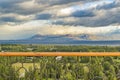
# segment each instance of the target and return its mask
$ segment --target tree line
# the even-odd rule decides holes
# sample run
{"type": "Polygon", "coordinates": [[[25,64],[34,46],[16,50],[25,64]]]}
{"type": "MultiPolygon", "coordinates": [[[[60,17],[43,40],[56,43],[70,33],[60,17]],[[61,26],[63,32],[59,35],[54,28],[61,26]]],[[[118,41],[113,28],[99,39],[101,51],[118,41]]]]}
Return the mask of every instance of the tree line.
{"type": "Polygon", "coordinates": [[[3,52],[120,52],[120,46],[82,46],[68,45],[34,45],[32,44],[28,45],[14,44],[10,45],[12,44],[1,44],[0,47],[0,51],[3,52]]]}

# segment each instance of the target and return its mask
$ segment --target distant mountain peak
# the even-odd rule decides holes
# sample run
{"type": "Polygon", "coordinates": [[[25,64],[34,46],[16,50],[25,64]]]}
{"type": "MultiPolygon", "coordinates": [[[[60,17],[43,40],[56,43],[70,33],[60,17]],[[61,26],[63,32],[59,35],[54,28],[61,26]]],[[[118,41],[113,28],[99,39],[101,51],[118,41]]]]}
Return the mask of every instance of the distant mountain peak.
{"type": "Polygon", "coordinates": [[[35,40],[33,39],[37,40],[36,39],[38,40],[47,39],[45,40],[50,39],[54,39],[52,40],[57,39],[67,39],[71,40],[69,39],[74,40],[91,40],[96,39],[96,36],[91,35],[87,34],[74,35],[70,34],[60,35],[42,35],[39,34],[35,35],[28,39],[30,39],[35,40]]]}
{"type": "Polygon", "coordinates": [[[44,36],[42,35],[37,34],[35,35],[28,39],[42,39],[40,38],[44,36]]]}

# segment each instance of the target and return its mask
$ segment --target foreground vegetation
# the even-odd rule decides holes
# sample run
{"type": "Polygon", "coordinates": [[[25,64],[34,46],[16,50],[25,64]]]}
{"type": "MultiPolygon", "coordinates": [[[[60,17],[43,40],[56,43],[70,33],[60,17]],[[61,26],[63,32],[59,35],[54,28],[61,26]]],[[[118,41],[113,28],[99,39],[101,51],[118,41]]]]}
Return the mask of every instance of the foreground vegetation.
{"type": "MultiPolygon", "coordinates": [[[[120,57],[64,57],[60,56],[50,57],[27,57],[2,57],[1,55],[0,60],[0,80],[120,80],[120,57]]],[[[0,51],[3,52],[118,52],[120,51],[120,47],[118,46],[114,47],[116,46],[75,46],[51,45],[15,45],[17,44],[12,45],[6,44],[8,45],[3,44],[1,45],[0,46],[0,51]]]]}
{"type": "Polygon", "coordinates": [[[62,57],[58,56],[60,57],[0,57],[0,80],[119,80],[120,78],[120,57],[62,57]]]}
{"type": "Polygon", "coordinates": [[[26,45],[14,44],[10,45],[12,44],[8,45],[10,44],[1,44],[0,47],[0,51],[3,52],[120,52],[120,46],[82,46],[68,45],[69,46],[65,45],[34,45],[30,44],[32,45],[26,45]]]}

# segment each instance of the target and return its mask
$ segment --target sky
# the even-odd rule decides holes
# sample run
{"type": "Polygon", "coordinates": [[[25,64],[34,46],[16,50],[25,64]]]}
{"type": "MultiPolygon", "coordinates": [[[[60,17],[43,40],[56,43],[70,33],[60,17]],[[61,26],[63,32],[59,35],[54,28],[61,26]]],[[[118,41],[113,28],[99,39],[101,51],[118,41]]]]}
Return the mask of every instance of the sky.
{"type": "Polygon", "coordinates": [[[73,35],[80,35],[85,34],[90,35],[94,35],[98,37],[100,37],[101,40],[120,40],[120,0],[0,0],[0,40],[13,40],[26,39],[38,34],[41,35],[64,35],[68,34],[73,35]]]}

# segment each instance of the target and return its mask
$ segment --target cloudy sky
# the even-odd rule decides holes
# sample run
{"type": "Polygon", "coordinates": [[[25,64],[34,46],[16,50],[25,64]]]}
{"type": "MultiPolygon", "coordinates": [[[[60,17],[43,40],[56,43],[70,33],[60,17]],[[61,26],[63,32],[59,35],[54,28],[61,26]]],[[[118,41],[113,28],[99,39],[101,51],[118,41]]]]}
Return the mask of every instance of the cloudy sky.
{"type": "Polygon", "coordinates": [[[104,39],[113,40],[120,40],[120,0],[0,0],[0,40],[9,40],[26,39],[31,37],[37,34],[44,35],[66,35],[64,34],[79,35],[83,34],[94,35],[100,37],[102,37],[103,41],[104,39]]]}

